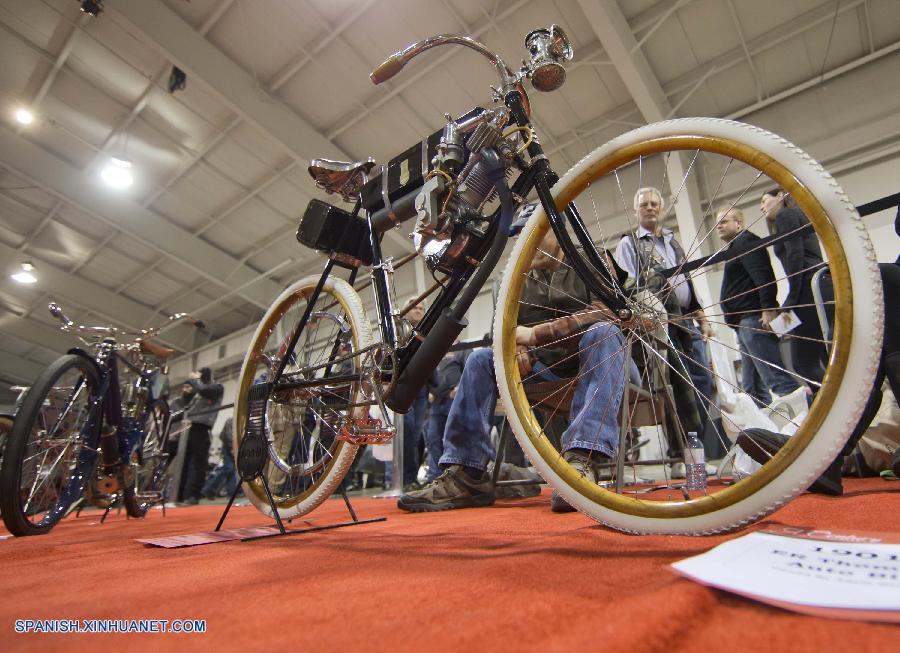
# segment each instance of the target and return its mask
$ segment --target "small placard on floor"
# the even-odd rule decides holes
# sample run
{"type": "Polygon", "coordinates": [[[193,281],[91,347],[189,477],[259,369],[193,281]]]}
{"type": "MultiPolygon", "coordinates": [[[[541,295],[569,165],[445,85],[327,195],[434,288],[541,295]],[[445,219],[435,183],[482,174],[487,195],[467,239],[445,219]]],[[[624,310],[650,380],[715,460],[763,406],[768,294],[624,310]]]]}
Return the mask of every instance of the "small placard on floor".
{"type": "Polygon", "coordinates": [[[812,615],[835,618],[892,622],[900,622],[900,539],[897,534],[871,533],[841,533],[823,529],[807,529],[792,527],[772,527],[724,543],[705,553],[673,564],[676,571],[695,581],[786,609],[812,615]]]}
{"type": "Polygon", "coordinates": [[[187,547],[226,541],[237,540],[265,535],[271,535],[281,533],[277,527],[248,527],[239,528],[154,538],[145,538],[136,540],[148,545],[165,548],[172,548],[187,547]]]}

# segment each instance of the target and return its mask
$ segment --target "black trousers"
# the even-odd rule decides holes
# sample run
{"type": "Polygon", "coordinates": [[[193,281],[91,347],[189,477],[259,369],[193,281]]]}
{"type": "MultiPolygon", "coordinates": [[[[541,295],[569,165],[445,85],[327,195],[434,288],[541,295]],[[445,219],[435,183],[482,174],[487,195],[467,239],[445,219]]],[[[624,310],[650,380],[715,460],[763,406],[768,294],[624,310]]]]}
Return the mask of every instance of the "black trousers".
{"type": "MultiPolygon", "coordinates": [[[[799,336],[790,340],[791,358],[794,371],[805,379],[818,384],[823,380],[829,347],[823,341],[823,335],[819,318],[815,307],[811,285],[812,273],[801,274],[799,282],[803,285],[798,299],[799,307],[792,307],[801,322],[790,335],[799,336]]],[[[822,295],[825,302],[832,302],[834,297],[830,274],[825,273],[821,283],[822,295]]],[[[825,310],[828,314],[829,322],[833,324],[833,306],[827,305],[825,310]]],[[[818,389],[818,385],[809,385],[815,394],[818,389]]]]}
{"type": "Polygon", "coordinates": [[[900,265],[882,262],[879,266],[883,285],[884,299],[884,335],[881,360],[873,385],[869,399],[854,431],[844,448],[842,455],[849,455],[856,444],[868,428],[879,410],[883,399],[882,386],[886,376],[896,401],[900,401],[900,338],[900,265]]]}
{"type": "Polygon", "coordinates": [[[192,423],[187,433],[181,437],[188,437],[185,453],[185,457],[182,469],[179,497],[180,501],[191,498],[195,498],[199,500],[208,469],[208,461],[211,438],[211,427],[203,424],[192,423]]]}

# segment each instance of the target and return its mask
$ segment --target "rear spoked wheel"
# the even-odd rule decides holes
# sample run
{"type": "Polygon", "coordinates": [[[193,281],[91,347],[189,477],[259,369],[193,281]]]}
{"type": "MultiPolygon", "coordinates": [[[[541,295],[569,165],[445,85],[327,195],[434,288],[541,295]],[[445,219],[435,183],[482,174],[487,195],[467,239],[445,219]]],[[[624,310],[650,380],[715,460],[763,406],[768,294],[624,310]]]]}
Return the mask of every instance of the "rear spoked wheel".
{"type": "Polygon", "coordinates": [[[137,518],[143,517],[149,508],[164,501],[163,493],[166,483],[166,474],[168,467],[168,455],[165,451],[167,442],[170,413],[166,400],[157,400],[147,416],[143,434],[143,440],[136,445],[129,458],[129,464],[123,468],[123,499],[128,515],[137,518]]]}
{"type": "MultiPolygon", "coordinates": [[[[235,452],[239,452],[251,410],[263,415],[269,456],[263,473],[282,517],[290,518],[308,513],[324,501],[338,488],[355,456],[358,447],[338,437],[351,420],[368,417],[370,406],[363,398],[365,360],[370,357],[371,333],[368,318],[358,295],[346,281],[329,277],[313,302],[310,317],[292,349],[288,347],[313,296],[320,277],[312,276],[299,281],[283,292],[266,312],[253,337],[241,371],[235,405],[235,452]],[[284,360],[284,373],[277,380],[273,377],[284,360]]],[[[245,495],[263,514],[272,515],[261,479],[244,484],[245,495]]]]}
{"type": "MultiPolygon", "coordinates": [[[[570,170],[553,189],[558,208],[575,207],[598,247],[614,251],[622,235],[638,229],[632,202],[638,188],[659,187],[667,205],[686,211],[684,193],[692,192],[698,233],[680,237],[688,260],[705,258],[727,248],[714,234],[718,209],[743,208],[746,228],[765,236],[764,219],[757,214],[761,193],[776,186],[784,187],[811,222],[823,250],[835,295],[824,302],[834,326],[832,338],[787,333],[784,340],[804,339],[828,352],[821,378],[798,375],[796,368],[742,348],[731,326],[743,318],[718,306],[722,267],[705,266],[692,273],[706,315],[716,332],[708,343],[730,360],[739,358],[765,376],[790,375],[797,396],[774,400],[762,409],[780,429],[793,432],[787,444],[753,474],[741,480],[711,477],[707,490],[686,492],[682,481],[671,473],[684,458],[686,432],[691,430],[682,411],[693,412],[695,402],[709,410],[713,399],[679,353],[674,339],[697,340],[691,316],[667,312],[660,301],[680,283],[676,274],[660,295],[617,288],[636,318],[628,322],[606,317],[587,332],[552,346],[569,348],[568,360],[580,360],[577,370],[560,385],[559,393],[587,392],[587,401],[602,404],[593,419],[615,426],[581,433],[580,448],[594,451],[594,461],[608,482],[591,482],[565,459],[566,437],[560,444],[545,435],[542,425],[563,409],[543,396],[539,406],[528,386],[534,380],[517,369],[515,332],[521,310],[534,299],[522,297],[532,260],[547,253],[541,243],[550,225],[539,207],[515,246],[503,279],[494,328],[495,363],[500,394],[512,429],[539,472],[572,506],[617,529],[646,533],[712,533],[736,528],[767,515],[808,487],[841,450],[864,405],[880,352],[871,343],[881,343],[882,298],[872,246],[855,210],[831,177],[802,151],[777,136],[751,126],[715,119],[683,119],[654,124],[623,135],[594,151],[570,170]],[[620,433],[634,430],[655,440],[667,463],[654,469],[631,460],[619,474],[615,464],[620,433]],[[816,396],[807,410],[803,385],[816,396]],[[632,391],[626,403],[621,389],[632,391]]],[[[718,386],[725,432],[717,434],[725,450],[741,426],[730,417],[724,401],[741,401],[741,390],[733,371],[694,358],[718,386]]],[[[810,270],[791,280],[775,262],[775,284],[809,283],[810,270]]],[[[775,337],[761,327],[747,324],[742,333],[775,337]]],[[[661,215],[664,226],[674,226],[674,213],[661,215]]],[[[762,283],[746,291],[759,293],[762,283]]],[[[586,303],[569,311],[586,310],[586,303]]],[[[561,270],[571,262],[559,260],[561,270]]]]}

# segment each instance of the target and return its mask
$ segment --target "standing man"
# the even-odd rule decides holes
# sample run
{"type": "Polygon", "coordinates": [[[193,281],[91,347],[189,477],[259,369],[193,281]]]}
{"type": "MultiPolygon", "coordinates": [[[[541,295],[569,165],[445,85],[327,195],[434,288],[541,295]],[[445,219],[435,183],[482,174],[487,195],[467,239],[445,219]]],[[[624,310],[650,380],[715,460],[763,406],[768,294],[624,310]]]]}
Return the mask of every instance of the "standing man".
{"type": "Polygon", "coordinates": [[[725,320],[736,332],[741,353],[742,387],[762,407],[772,402],[770,391],[784,396],[797,389],[799,384],[784,368],[777,336],[763,327],[775,318],[778,307],[775,277],[771,262],[765,248],[759,246],[761,238],[744,229],[745,220],[742,211],[736,208],[718,210],[716,232],[727,245],[729,259],[725,264],[720,296],[720,301],[725,320]]]}
{"type": "Polygon", "coordinates": [[[211,438],[211,429],[217,418],[216,408],[221,405],[224,392],[223,385],[213,382],[211,367],[204,367],[198,372],[192,372],[185,384],[191,387],[191,397],[186,408],[186,419],[190,420],[190,426],[187,433],[188,438],[182,472],[182,492],[183,502],[189,505],[196,505],[199,501],[206,476],[211,438]]]}
{"type": "Polygon", "coordinates": [[[655,294],[663,304],[669,316],[693,315],[699,323],[699,331],[693,319],[670,321],[668,332],[669,338],[677,353],[668,352],[670,370],[669,379],[684,431],[701,432],[709,416],[709,402],[713,384],[704,339],[712,336],[713,332],[696,298],[693,286],[683,273],[667,279],[660,272],[685,262],[684,250],[675,238],[672,230],[661,227],[661,217],[665,204],[660,191],[654,187],[644,187],[635,192],[633,208],[639,226],[634,233],[623,236],[616,249],[615,260],[641,288],[655,294]],[[685,366],[693,387],[679,373],[685,366]],[[694,404],[693,411],[688,404],[694,404]]]}

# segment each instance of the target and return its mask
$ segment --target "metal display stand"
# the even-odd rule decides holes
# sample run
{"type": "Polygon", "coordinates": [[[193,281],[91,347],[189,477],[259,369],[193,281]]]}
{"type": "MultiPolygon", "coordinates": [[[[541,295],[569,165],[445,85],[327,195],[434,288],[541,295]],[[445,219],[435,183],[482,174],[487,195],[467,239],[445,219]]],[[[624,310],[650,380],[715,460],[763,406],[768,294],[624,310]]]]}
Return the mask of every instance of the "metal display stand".
{"type": "MultiPolygon", "coordinates": [[[[301,534],[316,531],[327,530],[376,522],[386,521],[386,517],[375,518],[363,520],[358,519],[347,495],[342,480],[340,492],[353,521],[300,529],[286,529],[276,506],[266,477],[263,470],[268,459],[268,444],[263,434],[262,419],[255,420],[252,407],[245,436],[240,443],[237,459],[238,472],[242,483],[236,485],[214,531],[219,532],[243,483],[248,483],[260,478],[270,507],[280,532],[255,535],[241,539],[247,541],[279,536],[301,534]]],[[[251,395],[251,406],[254,399],[251,395]]]]}

